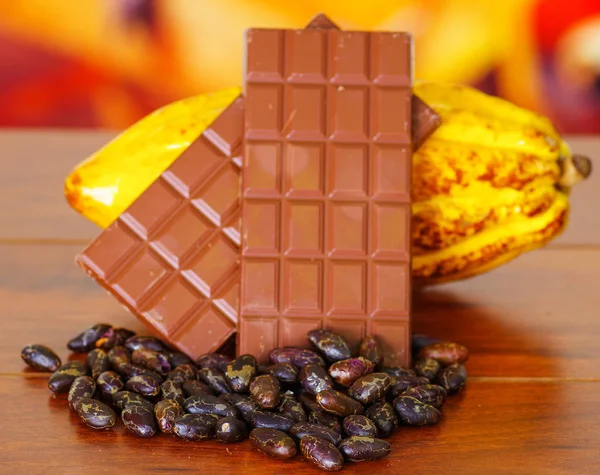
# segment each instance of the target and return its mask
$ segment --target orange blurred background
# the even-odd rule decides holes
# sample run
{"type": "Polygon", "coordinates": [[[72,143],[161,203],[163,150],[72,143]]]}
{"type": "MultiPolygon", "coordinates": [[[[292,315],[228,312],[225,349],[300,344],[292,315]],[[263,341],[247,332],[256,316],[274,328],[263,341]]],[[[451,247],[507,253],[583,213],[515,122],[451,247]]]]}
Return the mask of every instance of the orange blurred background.
{"type": "Polygon", "coordinates": [[[122,129],[162,105],[184,97],[242,84],[243,30],[249,27],[303,27],[316,13],[323,12],[344,29],[401,30],[411,32],[415,38],[415,72],[416,78],[465,83],[550,116],[562,133],[600,133],[600,0],[511,0],[493,1],[471,0],[289,0],[13,0],[0,2],[0,127],[79,127],[122,129]]]}

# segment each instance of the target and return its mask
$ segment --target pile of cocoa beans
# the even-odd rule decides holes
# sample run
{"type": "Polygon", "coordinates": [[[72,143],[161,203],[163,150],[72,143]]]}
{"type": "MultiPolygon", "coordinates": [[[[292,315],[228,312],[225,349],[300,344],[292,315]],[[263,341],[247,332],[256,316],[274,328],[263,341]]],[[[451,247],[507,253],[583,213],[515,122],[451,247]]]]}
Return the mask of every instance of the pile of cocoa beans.
{"type": "Polygon", "coordinates": [[[292,347],[274,348],[269,352],[269,364],[261,365],[253,355],[241,355],[234,359],[219,353],[206,354],[193,361],[157,338],[136,335],[131,330],[98,324],[86,329],[66,344],[73,352],[86,354],[85,362],[75,360],[62,364],[55,352],[43,345],[29,345],[22,350],[21,357],[30,366],[40,371],[52,372],[47,385],[55,393],[68,392],[68,406],[78,414],[84,424],[94,429],[112,429],[119,418],[128,430],[141,437],[150,437],[160,432],[195,442],[212,439],[228,444],[240,442],[248,438],[252,446],[263,453],[276,458],[290,459],[300,452],[304,459],[327,471],[340,470],[346,462],[360,462],[379,459],[390,454],[391,445],[387,440],[400,425],[423,426],[438,423],[442,417],[442,408],[447,397],[462,391],[468,375],[463,364],[469,359],[468,350],[460,344],[437,340],[424,335],[412,335],[413,368],[384,366],[382,348],[375,337],[367,336],[356,349],[352,349],[342,336],[326,330],[313,330],[306,335],[312,349],[292,347]]]}

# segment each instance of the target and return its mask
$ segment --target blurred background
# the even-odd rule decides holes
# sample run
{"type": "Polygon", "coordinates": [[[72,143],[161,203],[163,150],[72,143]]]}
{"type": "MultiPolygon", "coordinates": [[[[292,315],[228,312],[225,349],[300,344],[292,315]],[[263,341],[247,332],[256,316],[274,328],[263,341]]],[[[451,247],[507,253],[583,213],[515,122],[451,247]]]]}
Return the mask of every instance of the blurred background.
{"type": "Polygon", "coordinates": [[[180,98],[242,84],[243,30],[249,27],[303,27],[316,13],[323,12],[344,29],[402,30],[414,34],[416,55],[415,74],[417,78],[470,84],[520,105],[550,116],[562,133],[600,133],[600,0],[202,0],[0,0],[0,127],[66,127],[124,129],[154,109],[180,98]]]}

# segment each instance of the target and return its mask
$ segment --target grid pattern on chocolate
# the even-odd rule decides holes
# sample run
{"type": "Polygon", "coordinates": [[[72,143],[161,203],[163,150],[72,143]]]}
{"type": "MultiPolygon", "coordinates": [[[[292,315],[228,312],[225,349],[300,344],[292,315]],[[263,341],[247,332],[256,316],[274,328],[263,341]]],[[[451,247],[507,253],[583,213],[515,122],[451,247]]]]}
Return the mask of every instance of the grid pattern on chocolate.
{"type": "Polygon", "coordinates": [[[245,143],[242,188],[242,280],[238,353],[253,353],[264,359],[269,348],[290,345],[306,346],[306,331],[323,326],[343,334],[355,345],[366,333],[380,336],[390,363],[408,363],[410,311],[410,201],[412,58],[410,37],[402,33],[373,33],[330,30],[278,30],[256,29],[247,31],[245,143]]]}
{"type": "Polygon", "coordinates": [[[239,292],[240,202],[240,176],[244,110],[243,98],[239,97],[216,120],[112,225],[101,233],[77,258],[78,264],[143,322],[191,357],[215,350],[237,329],[239,292]]]}

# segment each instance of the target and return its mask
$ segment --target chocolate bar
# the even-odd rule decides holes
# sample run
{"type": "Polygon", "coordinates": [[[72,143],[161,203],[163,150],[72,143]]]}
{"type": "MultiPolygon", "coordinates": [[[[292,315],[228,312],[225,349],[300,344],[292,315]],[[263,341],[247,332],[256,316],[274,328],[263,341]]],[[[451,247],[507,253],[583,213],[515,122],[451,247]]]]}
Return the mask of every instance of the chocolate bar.
{"type": "Polygon", "coordinates": [[[192,358],[217,349],[236,331],[239,289],[239,219],[240,213],[239,184],[243,131],[244,103],[241,97],[234,101],[198,139],[109,227],[100,234],[77,258],[77,263],[93,278],[152,330],[192,358]]]}
{"type": "Polygon", "coordinates": [[[409,361],[411,267],[410,224],[411,220],[412,84],[411,37],[404,33],[356,32],[352,31],[251,29],[246,35],[245,120],[244,165],[242,175],[242,278],[237,353],[251,353],[263,361],[271,348],[282,346],[307,346],[306,334],[310,329],[325,327],[341,334],[354,345],[367,334],[378,335],[386,354],[386,364],[406,365],[409,361]]]}

